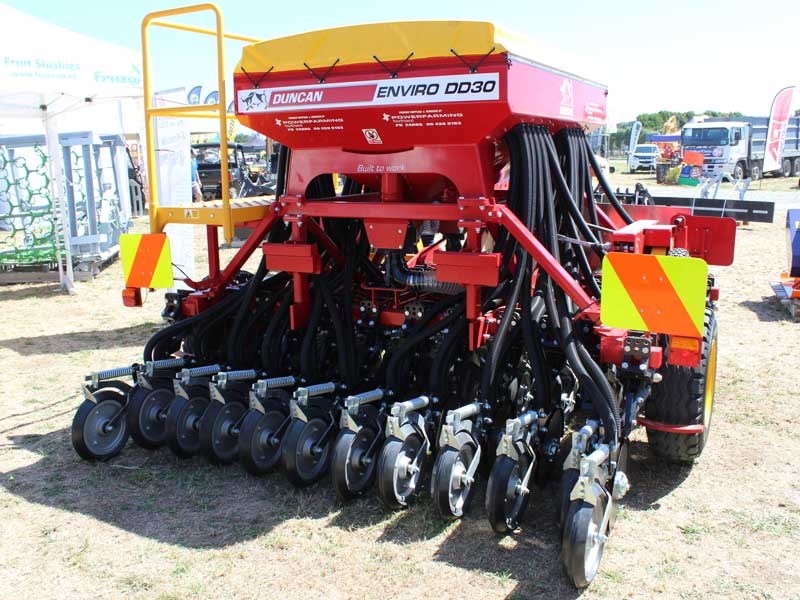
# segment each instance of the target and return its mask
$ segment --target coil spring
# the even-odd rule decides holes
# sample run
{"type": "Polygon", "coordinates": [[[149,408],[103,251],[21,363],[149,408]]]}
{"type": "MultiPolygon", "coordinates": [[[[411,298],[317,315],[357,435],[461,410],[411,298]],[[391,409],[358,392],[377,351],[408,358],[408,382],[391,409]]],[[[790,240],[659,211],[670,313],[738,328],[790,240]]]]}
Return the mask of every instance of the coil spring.
{"type": "Polygon", "coordinates": [[[286,376],[282,377],[277,377],[271,378],[264,380],[267,389],[272,389],[288,387],[295,385],[296,379],[292,376],[286,376]]]}
{"type": "Polygon", "coordinates": [[[246,370],[242,370],[226,372],[224,374],[225,379],[228,381],[238,381],[243,380],[254,379],[258,377],[258,372],[254,369],[250,369],[246,370]]]}
{"type": "Polygon", "coordinates": [[[99,381],[119,378],[122,377],[134,375],[135,370],[133,366],[126,367],[121,367],[104,370],[94,373],[86,379],[95,379],[99,381]]]}
{"type": "Polygon", "coordinates": [[[183,367],[186,361],[182,358],[173,358],[171,359],[164,359],[150,362],[146,365],[154,370],[163,369],[171,369],[181,367],[183,367]]]}
{"type": "Polygon", "coordinates": [[[318,384],[309,386],[306,389],[308,397],[332,393],[336,391],[336,385],[331,382],[326,383],[318,384]]]}
{"type": "Polygon", "coordinates": [[[183,378],[188,377],[201,377],[214,375],[218,373],[221,369],[220,365],[215,364],[213,365],[209,365],[198,367],[191,368],[187,369],[183,369],[181,375],[183,378]]]}

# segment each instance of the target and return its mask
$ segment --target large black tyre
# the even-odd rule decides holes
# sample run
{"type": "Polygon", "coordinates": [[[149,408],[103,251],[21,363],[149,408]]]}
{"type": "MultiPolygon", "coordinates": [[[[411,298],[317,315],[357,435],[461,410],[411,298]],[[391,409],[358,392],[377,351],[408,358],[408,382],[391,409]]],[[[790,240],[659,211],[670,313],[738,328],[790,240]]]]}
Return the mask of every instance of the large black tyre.
{"type": "Polygon", "coordinates": [[[743,179],[745,176],[745,166],[743,162],[738,162],[735,166],[732,174],[735,179],[743,179]]]}
{"type": "Polygon", "coordinates": [[[800,175],[800,157],[795,157],[792,161],[792,168],[791,175],[792,177],[800,175]]]}
{"type": "Polygon", "coordinates": [[[781,162],[781,168],[778,174],[782,177],[790,177],[792,173],[792,160],[789,158],[784,158],[781,162]]]}
{"type": "Polygon", "coordinates": [[[101,390],[94,393],[96,403],[86,399],[80,406],[74,416],[71,428],[71,439],[73,447],[82,458],[89,461],[106,461],[119,453],[128,441],[129,433],[125,415],[118,415],[125,405],[124,397],[119,392],[110,390],[101,390]]]}
{"type": "MultiPolygon", "coordinates": [[[[520,493],[519,486],[524,478],[530,464],[530,459],[526,456],[521,456],[519,461],[506,456],[499,456],[495,461],[490,473],[486,489],[485,506],[489,522],[496,533],[505,534],[517,529],[523,516],[530,498],[530,492],[524,494],[520,493]]],[[[532,483],[532,477],[528,484],[532,483]]]]}
{"type": "Polygon", "coordinates": [[[129,401],[126,413],[127,425],[134,442],[141,447],[149,449],[154,449],[164,445],[168,438],[166,428],[166,412],[174,398],[174,393],[171,382],[167,381],[161,384],[155,384],[151,390],[137,385],[132,388],[129,394],[129,401]]]}
{"type": "Polygon", "coordinates": [[[751,165],[750,176],[753,181],[757,181],[761,179],[763,175],[762,170],[761,164],[756,161],[751,165]]]}
{"type": "Polygon", "coordinates": [[[646,417],[653,420],[678,425],[703,424],[704,432],[688,435],[646,429],[650,446],[656,454],[668,460],[681,463],[691,463],[700,456],[707,442],[710,430],[715,388],[717,349],[717,323],[713,310],[707,309],[704,322],[704,336],[702,341],[701,364],[695,368],[667,365],[662,371],[663,381],[654,387],[645,409],[646,417]]]}

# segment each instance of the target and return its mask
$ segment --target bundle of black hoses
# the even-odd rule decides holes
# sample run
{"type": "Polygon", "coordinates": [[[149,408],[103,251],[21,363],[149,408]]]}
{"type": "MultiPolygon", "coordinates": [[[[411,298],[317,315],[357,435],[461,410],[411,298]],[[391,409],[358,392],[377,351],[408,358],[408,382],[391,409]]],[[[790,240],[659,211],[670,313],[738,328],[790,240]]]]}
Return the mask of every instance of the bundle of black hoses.
{"type": "MultiPolygon", "coordinates": [[[[586,146],[575,132],[564,133],[560,143],[562,150],[560,158],[550,135],[546,128],[521,123],[505,137],[511,161],[511,176],[507,203],[527,227],[540,240],[555,259],[563,263],[574,257],[585,284],[599,297],[599,287],[590,268],[585,246],[602,255],[602,248],[585,219],[584,213],[593,221],[596,217],[592,196],[585,193],[588,168],[579,164],[587,159],[586,146]]],[[[598,411],[607,441],[619,439],[619,410],[608,382],[598,365],[573,332],[569,298],[543,271],[537,279],[535,295],[531,296],[535,265],[531,256],[518,244],[510,242],[510,237],[501,235],[504,257],[513,253],[517,258],[511,286],[507,291],[503,317],[489,346],[487,362],[482,374],[481,395],[488,403],[494,398],[496,377],[501,359],[516,336],[523,335],[526,351],[534,373],[534,389],[540,399],[548,399],[550,375],[541,345],[540,322],[545,317],[582,389],[598,411]],[[520,315],[522,328],[511,327],[520,315]]],[[[619,205],[620,215],[627,216],[619,205]]]]}

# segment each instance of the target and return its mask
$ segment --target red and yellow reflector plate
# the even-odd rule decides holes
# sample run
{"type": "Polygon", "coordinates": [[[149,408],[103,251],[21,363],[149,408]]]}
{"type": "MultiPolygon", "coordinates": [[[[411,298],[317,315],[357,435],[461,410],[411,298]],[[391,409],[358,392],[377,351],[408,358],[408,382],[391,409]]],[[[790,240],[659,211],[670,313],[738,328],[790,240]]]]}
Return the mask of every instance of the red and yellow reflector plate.
{"type": "Polygon", "coordinates": [[[174,283],[169,240],[165,233],[155,234],[124,234],[120,236],[120,253],[126,287],[135,288],[171,288],[174,283]]]}
{"type": "Polygon", "coordinates": [[[602,262],[602,277],[601,322],[606,326],[699,339],[703,333],[707,285],[707,263],[701,259],[696,258],[623,253],[608,253],[602,262]]]}

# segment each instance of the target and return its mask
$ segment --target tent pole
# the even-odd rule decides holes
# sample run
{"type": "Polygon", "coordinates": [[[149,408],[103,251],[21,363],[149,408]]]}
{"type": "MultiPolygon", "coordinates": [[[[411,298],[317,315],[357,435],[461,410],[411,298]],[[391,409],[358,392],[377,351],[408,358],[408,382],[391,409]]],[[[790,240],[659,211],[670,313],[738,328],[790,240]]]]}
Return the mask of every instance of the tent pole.
{"type": "MultiPolygon", "coordinates": [[[[42,99],[42,119],[44,125],[51,179],[51,193],[62,224],[63,241],[65,252],[65,263],[62,270],[61,254],[59,250],[57,224],[54,220],[54,234],[56,238],[56,251],[58,260],[61,288],[71,294],[75,293],[72,259],[68,221],[62,195],[62,183],[64,179],[62,158],[58,143],[57,133],[53,118],[48,115],[46,100],[43,94],[42,99]]],[[[54,219],[58,216],[54,213],[54,219]]]]}

